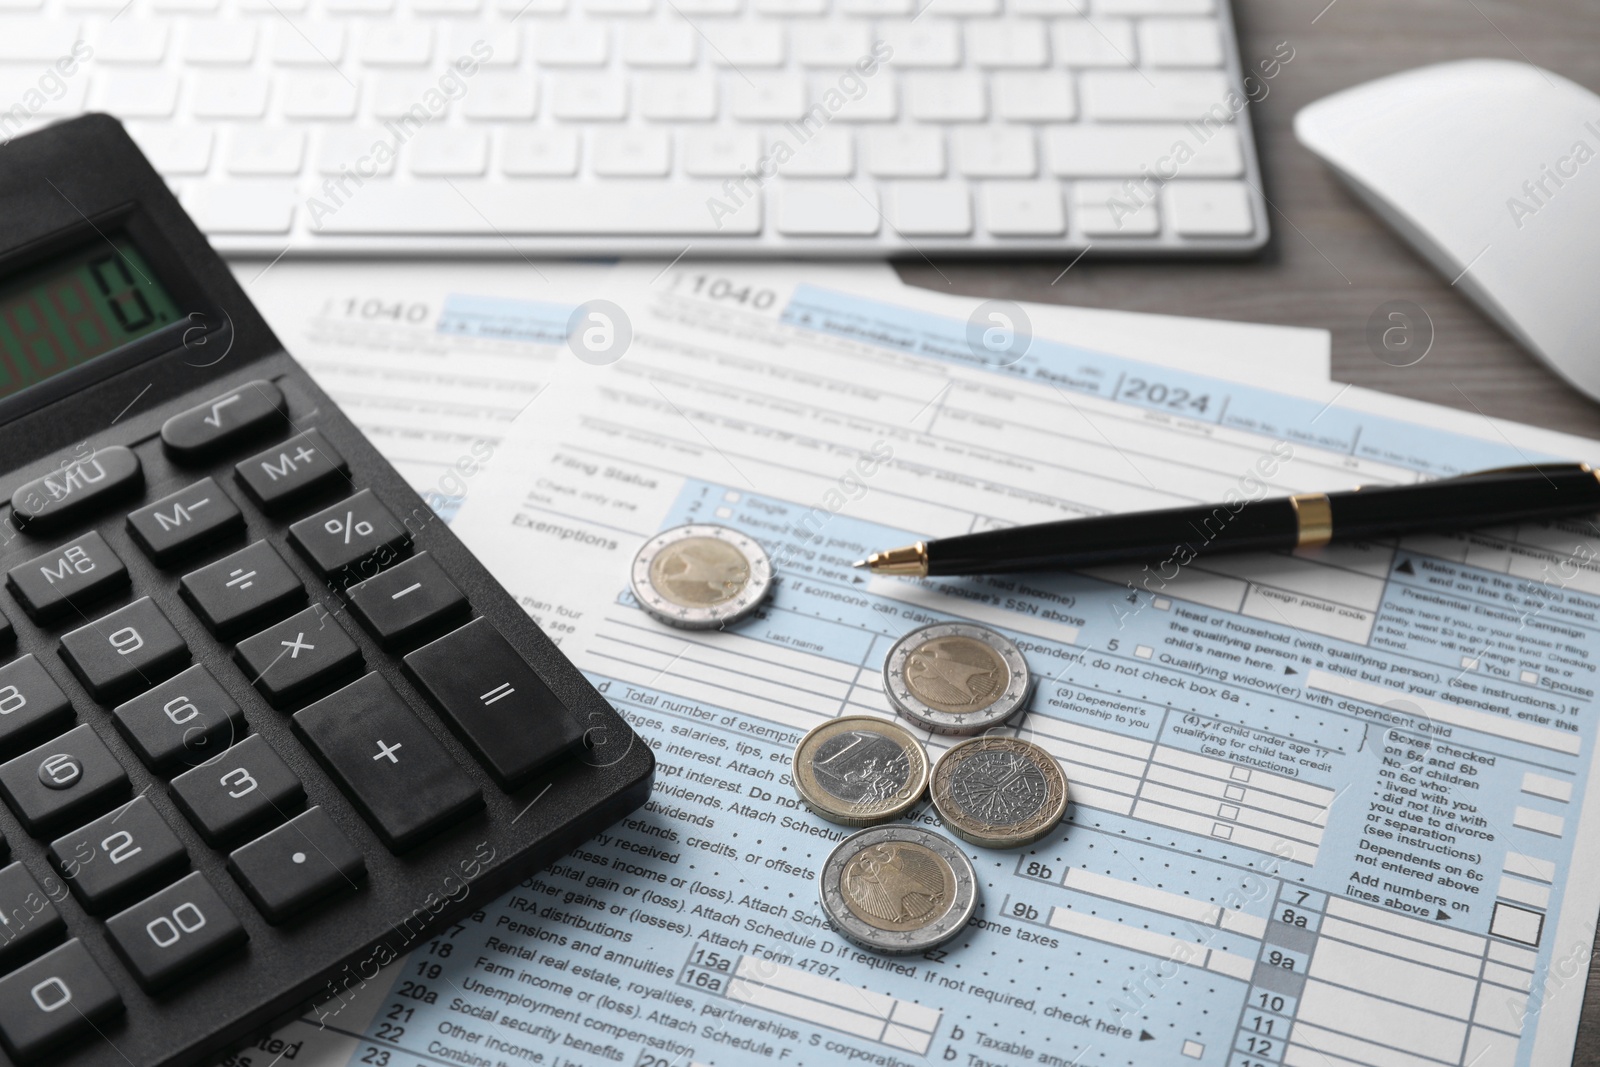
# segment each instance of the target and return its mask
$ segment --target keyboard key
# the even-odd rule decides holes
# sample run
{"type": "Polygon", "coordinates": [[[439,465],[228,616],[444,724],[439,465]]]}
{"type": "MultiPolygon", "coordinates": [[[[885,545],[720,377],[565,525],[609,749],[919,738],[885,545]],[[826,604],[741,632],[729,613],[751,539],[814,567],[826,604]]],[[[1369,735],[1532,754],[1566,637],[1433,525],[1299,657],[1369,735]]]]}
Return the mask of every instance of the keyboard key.
{"type": "Polygon", "coordinates": [[[425,23],[377,23],[363,29],[356,48],[362,63],[369,66],[416,66],[429,64],[433,51],[433,27],[425,23]]]}
{"type": "Polygon", "coordinates": [[[97,1024],[122,1012],[124,1006],[116,989],[79,940],[74,938],[37,960],[0,979],[0,1039],[11,1056],[20,1061],[30,1061],[73,1038],[96,1032],[97,1024]]]}
{"type": "Polygon", "coordinates": [[[115,708],[112,715],[119,730],[147,767],[160,773],[176,767],[196,767],[221,753],[247,732],[242,710],[206,667],[196,664],[147,692],[115,708]]]}
{"type": "Polygon", "coordinates": [[[257,176],[270,175],[293,176],[299,173],[304,153],[305,134],[302,129],[251,125],[233,127],[226,156],[226,167],[229,174],[240,176],[257,176]]]}
{"type": "Polygon", "coordinates": [[[253,683],[274,706],[281,707],[358,669],[362,660],[360,652],[337,620],[320,605],[313,606],[239,643],[236,649],[236,657],[253,683]]]}
{"type": "Polygon", "coordinates": [[[480,618],[404,657],[406,668],[433,705],[507,790],[517,788],[552,763],[579,751],[584,745],[583,730],[528,664],[487,619],[480,618]]]}
{"type": "Polygon", "coordinates": [[[682,166],[685,173],[698,177],[739,175],[741,168],[750,169],[762,159],[762,139],[754,130],[725,129],[687,130],[682,136],[682,166]]]}
{"type": "Polygon", "coordinates": [[[866,165],[869,172],[878,177],[942,177],[945,173],[944,139],[940,131],[934,129],[894,128],[868,132],[864,134],[866,150],[866,165]]]}
{"type": "Polygon", "coordinates": [[[619,121],[626,118],[628,110],[628,81],[608,75],[564,73],[550,76],[551,112],[557,119],[576,121],[619,121]]]}
{"type": "Polygon", "coordinates": [[[472,91],[463,101],[464,114],[469,120],[531,120],[537,112],[538,98],[538,83],[536,79],[520,73],[490,71],[479,73],[473,81],[472,91]]]}
{"type": "Polygon", "coordinates": [[[1136,63],[1137,53],[1133,24],[1130,20],[1115,18],[1087,19],[1081,18],[1052,19],[1052,44],[1057,65],[1074,68],[1089,67],[1127,67],[1136,63]]]}
{"type": "MultiPolygon", "coordinates": [[[[22,864],[18,861],[0,870],[0,972],[12,970],[24,961],[37,955],[46,947],[61,939],[66,929],[63,919],[52,901],[22,864]]],[[[58,883],[52,882],[52,888],[59,893],[65,892],[58,883]]]]}
{"type": "Polygon", "coordinates": [[[1072,192],[1074,207],[1073,215],[1080,230],[1087,236],[1154,236],[1160,232],[1160,215],[1154,198],[1148,195],[1138,196],[1131,194],[1126,186],[1111,182],[1078,181],[1073,184],[1072,192]]]}
{"type": "MultiPolygon", "coordinates": [[[[640,115],[650,121],[711,122],[718,115],[718,84],[715,77],[696,72],[646,75],[639,77],[636,96],[640,115]]],[[[686,167],[685,173],[696,173],[686,167]]]]}
{"type": "Polygon", "coordinates": [[[431,556],[424,552],[350,588],[347,593],[353,613],[367,629],[388,649],[406,646],[425,633],[466,614],[470,606],[465,597],[431,556]]]}
{"type": "Polygon", "coordinates": [[[29,832],[37,836],[94,816],[128,793],[128,779],[120,764],[90,726],[84,724],[0,766],[0,791],[29,832]]]}
{"type": "Polygon", "coordinates": [[[1187,237],[1209,237],[1248,236],[1254,232],[1254,222],[1248,190],[1243,183],[1226,181],[1181,181],[1169,183],[1163,190],[1166,210],[1177,233],[1187,237]]]}
{"type": "Polygon", "coordinates": [[[1060,236],[1065,232],[1066,222],[1061,188],[1054,182],[1009,182],[997,181],[983,183],[981,188],[982,218],[986,231],[997,236],[1060,236]]]}
{"type": "Polygon", "coordinates": [[[891,183],[886,189],[887,215],[895,230],[905,236],[967,236],[973,231],[972,197],[965,182],[931,182],[907,181],[891,183]]]}
{"type": "Polygon", "coordinates": [[[289,536],[295,546],[325,578],[340,577],[348,581],[373,574],[395,560],[409,543],[410,535],[369,490],[363,490],[354,496],[292,525],[289,536]]]}
{"type": "Polygon", "coordinates": [[[203,175],[210,166],[214,138],[212,129],[194,125],[162,122],[151,124],[129,124],[128,131],[150,162],[164,177],[203,175]]]}
{"type": "Polygon", "coordinates": [[[1025,122],[1070,121],[1076,116],[1077,107],[1072,76],[1066,71],[1034,72],[1007,71],[994,74],[992,81],[995,109],[1000,117],[1008,120],[1025,122]]]}
{"type": "Polygon", "coordinates": [[[107,920],[106,927],[112,945],[146,991],[155,992],[190,975],[209,962],[246,942],[246,930],[203,874],[196,871],[161,892],[107,920]]]}
{"type": "Polygon", "coordinates": [[[89,106],[94,110],[103,110],[123,119],[137,118],[162,119],[171,117],[175,111],[181,83],[178,74],[160,70],[109,70],[96,74],[89,92],[89,106]]]}
{"type": "Polygon", "coordinates": [[[69,699],[35,656],[30,653],[0,668],[0,751],[9,752],[59,732],[73,719],[73,711],[69,699]]]}
{"type": "Polygon", "coordinates": [[[986,83],[980,75],[968,73],[932,73],[918,72],[907,76],[906,81],[910,114],[919,120],[935,122],[981,122],[987,116],[986,83]]]}
{"type": "Polygon", "coordinates": [[[414,135],[407,149],[410,168],[413,174],[426,177],[480,177],[487,171],[489,147],[488,133],[480,129],[441,127],[424,127],[414,135]]]}
{"type": "Polygon", "coordinates": [[[279,923],[331,894],[358,888],[366,873],[364,859],[321,807],[313,807],[287,824],[234,851],[229,858],[228,868],[261,913],[270,923],[279,923]]]}
{"type": "Polygon", "coordinates": [[[1235,94],[1225,74],[1219,71],[1133,71],[1088,71],[1081,75],[1080,88],[1084,117],[1099,121],[1200,120],[1217,108],[1219,113],[1227,113],[1229,98],[1235,94]]]}
{"type": "Polygon", "coordinates": [[[204,19],[187,20],[182,59],[189,65],[245,65],[251,62],[255,54],[258,32],[256,23],[245,20],[231,21],[204,19]]]}
{"type": "Polygon", "coordinates": [[[193,76],[190,106],[196,118],[261,119],[266,113],[271,86],[270,76],[265,73],[247,70],[202,71],[193,76]]]}
{"type": "Polygon", "coordinates": [[[168,452],[183,459],[209,458],[245,439],[288,428],[285,400],[280,390],[270,382],[257,380],[248,382],[229,392],[172,416],[162,426],[161,437],[168,452]]]}
{"type": "Polygon", "coordinates": [[[482,793],[389,684],[376,674],[370,674],[294,715],[295,728],[365,816],[391,851],[400,853],[482,806],[482,793]]]}
{"type": "Polygon", "coordinates": [[[50,846],[51,856],[76,894],[90,912],[100,914],[136,897],[140,892],[162,883],[188,866],[189,859],[181,843],[147,797],[141,796],[81,828],[54,840],[50,846]]]}
{"type": "Polygon", "coordinates": [[[623,50],[624,63],[636,67],[692,67],[696,60],[699,38],[690,25],[647,23],[629,27],[625,31],[623,50]]]}
{"type": "Polygon", "coordinates": [[[966,52],[969,62],[984,68],[1035,68],[1044,66],[1050,56],[1043,22],[1012,18],[970,21],[966,25],[966,52]]]}
{"type": "Polygon", "coordinates": [[[254,734],[226,751],[222,758],[179,775],[171,782],[171,794],[176,804],[209,844],[219,847],[281,823],[305,804],[305,793],[300,780],[264,738],[254,734]]]}
{"type": "Polygon", "coordinates": [[[98,533],[90,532],[77,539],[15,567],[8,572],[8,587],[31,619],[42,624],[76,613],[97,600],[128,584],[128,574],[124,565],[98,533]]]}
{"type": "Polygon", "coordinates": [[[181,595],[212,632],[224,636],[250,632],[282,617],[306,602],[306,591],[299,577],[266,541],[258,541],[216,562],[182,577],[180,587],[181,595]]]}
{"type": "Polygon", "coordinates": [[[44,532],[70,525],[115,501],[134,494],[143,487],[143,474],[137,456],[124,446],[110,446],[96,451],[87,458],[63,465],[45,476],[21,484],[12,495],[13,521],[20,528],[35,532],[44,532]]]}
{"type": "Polygon", "coordinates": [[[868,236],[878,233],[881,223],[873,190],[843,181],[779,181],[773,183],[777,229],[787,235],[817,235],[868,236]]]}
{"type": "Polygon", "coordinates": [[[181,202],[198,225],[209,234],[226,233],[278,235],[288,233],[299,201],[293,184],[285,182],[212,181],[190,185],[183,190],[181,202]]]}
{"type": "Polygon", "coordinates": [[[501,169],[510,176],[562,177],[574,175],[578,168],[580,149],[579,138],[575,132],[561,129],[536,129],[510,128],[503,131],[501,146],[501,169]]]}
{"type": "Polygon", "coordinates": [[[189,650],[171,623],[148,596],[65,635],[60,642],[61,656],[98,701],[106,701],[148,688],[179,670],[189,659],[189,650]]]}
{"type": "Polygon", "coordinates": [[[1094,0],[1094,14],[1099,15],[1115,16],[1136,15],[1204,15],[1214,13],[1216,0],[1094,0]]]}
{"type": "Polygon", "coordinates": [[[596,174],[603,176],[652,176],[665,177],[671,171],[671,139],[665,132],[652,130],[595,130],[591,136],[591,164],[596,174]]]}
{"type": "Polygon", "coordinates": [[[288,439],[280,445],[236,465],[237,476],[257,502],[266,510],[279,510],[323,488],[331,482],[345,482],[346,462],[317,430],[309,430],[288,439]]]}
{"type": "MultiPolygon", "coordinates": [[[[960,37],[957,22],[929,18],[919,20],[880,23],[878,36],[893,48],[892,63],[896,69],[933,68],[953,68],[959,64],[961,55],[960,37]]],[[[925,4],[918,2],[918,9],[923,8],[925,4]]]]}
{"type": "Polygon", "coordinates": [[[1139,24],[1138,35],[1144,63],[1150,66],[1165,67],[1219,67],[1223,65],[1224,53],[1217,23],[1210,19],[1155,19],[1143,19],[1139,24]]]}
{"type": "Polygon", "coordinates": [[[126,523],[133,538],[151,559],[164,566],[217,540],[243,530],[244,522],[240,511],[211,478],[205,478],[130,514],[126,523]]]}
{"type": "Polygon", "coordinates": [[[1038,165],[1032,132],[1026,127],[985,126],[959,129],[952,132],[952,152],[957,170],[969,177],[1032,177],[1037,173],[1038,165]]]}
{"type": "Polygon", "coordinates": [[[1139,177],[1147,170],[1161,176],[1206,177],[1235,177],[1243,174],[1244,166],[1238,131],[1231,126],[1195,126],[1205,132],[1207,139],[1202,142],[1190,129],[1180,125],[1085,125],[1049,127],[1044,138],[1052,172],[1061,177],[1139,177]],[[1180,160],[1173,154],[1175,146],[1183,145],[1188,158],[1180,160]]]}
{"type": "Polygon", "coordinates": [[[751,77],[731,82],[731,113],[736,119],[747,122],[758,121],[782,122],[800,120],[812,104],[807,95],[805,82],[801,77],[785,74],[758,74],[751,77]]]}

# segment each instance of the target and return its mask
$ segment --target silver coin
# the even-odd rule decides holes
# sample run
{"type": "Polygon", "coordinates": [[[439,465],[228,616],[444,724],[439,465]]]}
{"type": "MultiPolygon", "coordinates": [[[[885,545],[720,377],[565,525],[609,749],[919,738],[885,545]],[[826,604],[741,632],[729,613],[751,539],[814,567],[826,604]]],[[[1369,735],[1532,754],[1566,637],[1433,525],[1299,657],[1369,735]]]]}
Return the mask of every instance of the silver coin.
{"type": "Polygon", "coordinates": [[[865,829],[845,838],[828,857],[818,879],[822,905],[834,927],[853,943],[882,953],[899,955],[921,953],[958,935],[975,913],[978,897],[975,871],[965,854],[949,840],[930,831],[906,823],[865,829]]]}
{"type": "Polygon", "coordinates": [[[939,623],[919,628],[903,636],[890,650],[882,667],[886,696],[898,712],[927,729],[940,734],[974,734],[1010,720],[1028,700],[1033,680],[1020,649],[1003,635],[987,627],[969,623],[939,623]]]}
{"type": "Polygon", "coordinates": [[[690,629],[717,629],[746,617],[757,609],[772,587],[773,573],[768,555],[755,540],[729,527],[706,524],[690,524],[669,529],[648,540],[635,557],[631,569],[631,589],[642,608],[653,617],[674,626],[690,629]]]}
{"type": "Polygon", "coordinates": [[[900,723],[876,716],[846,716],[824,722],[807,733],[797,745],[792,762],[792,776],[798,795],[814,813],[839,824],[862,827],[900,817],[920,800],[926,788],[930,765],[920,742],[900,723]]]}
{"type": "Polygon", "coordinates": [[[1062,821],[1069,799],[1069,784],[1055,759],[1044,748],[1020,738],[994,735],[972,738],[952,747],[939,759],[932,776],[932,799],[946,829],[966,841],[986,848],[1014,848],[1033,843],[1050,833],[1062,821]]]}

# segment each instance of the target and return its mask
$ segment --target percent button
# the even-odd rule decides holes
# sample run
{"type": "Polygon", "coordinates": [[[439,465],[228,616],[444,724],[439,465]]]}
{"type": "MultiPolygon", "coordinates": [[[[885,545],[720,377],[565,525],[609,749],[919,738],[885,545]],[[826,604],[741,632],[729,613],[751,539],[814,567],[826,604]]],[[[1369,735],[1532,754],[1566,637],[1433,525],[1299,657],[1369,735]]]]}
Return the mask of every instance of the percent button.
{"type": "Polygon", "coordinates": [[[409,543],[409,534],[369,490],[364,490],[344,501],[292,525],[289,536],[298,550],[327,578],[350,582],[370,577],[400,558],[409,543]]]}

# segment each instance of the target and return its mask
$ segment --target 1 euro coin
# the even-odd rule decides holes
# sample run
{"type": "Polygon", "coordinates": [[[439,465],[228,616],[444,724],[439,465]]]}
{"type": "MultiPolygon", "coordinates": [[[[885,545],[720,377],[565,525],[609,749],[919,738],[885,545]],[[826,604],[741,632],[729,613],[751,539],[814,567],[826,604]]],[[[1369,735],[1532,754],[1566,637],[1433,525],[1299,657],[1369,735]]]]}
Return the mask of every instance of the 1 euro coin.
{"type": "Polygon", "coordinates": [[[924,952],[958,935],[975,913],[978,897],[975,871],[965,854],[948,839],[924,829],[903,823],[861,830],[840,842],[825,862],[819,881],[822,906],[835,928],[855,944],[886,954],[903,955],[924,952]]]}
{"type": "Polygon", "coordinates": [[[872,716],[849,716],[828,721],[810,730],[797,745],[793,759],[792,776],[797,793],[809,808],[824,819],[843,825],[861,827],[897,818],[919,801],[928,785],[929,763],[921,743],[907,730],[896,723],[872,716]]]}
{"type": "Polygon", "coordinates": [[[989,848],[1015,848],[1034,843],[1051,832],[1062,820],[1069,800],[1069,785],[1055,758],[1037,744],[1014,737],[985,736],[958,743],[940,757],[934,769],[931,788],[933,803],[946,828],[969,843],[989,848]]]}
{"type": "Polygon", "coordinates": [[[974,734],[1009,721],[1024,705],[1032,688],[1032,677],[1020,649],[1006,637],[990,628],[968,623],[939,623],[915,629],[898,640],[887,654],[883,669],[885,693],[897,711],[919,725],[940,734],[974,734]]]}
{"type": "Polygon", "coordinates": [[[755,540],[729,527],[706,524],[690,524],[669,529],[651,538],[636,555],[630,572],[633,595],[648,614],[665,623],[687,629],[718,629],[747,617],[757,609],[773,585],[773,571],[767,554],[755,540]]]}

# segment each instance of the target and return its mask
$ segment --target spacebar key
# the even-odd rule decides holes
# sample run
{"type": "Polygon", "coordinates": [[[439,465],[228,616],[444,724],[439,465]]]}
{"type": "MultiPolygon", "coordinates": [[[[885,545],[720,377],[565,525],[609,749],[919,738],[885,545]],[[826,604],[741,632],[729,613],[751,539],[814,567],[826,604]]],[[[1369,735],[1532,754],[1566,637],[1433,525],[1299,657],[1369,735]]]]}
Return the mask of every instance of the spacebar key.
{"type": "Polygon", "coordinates": [[[737,207],[721,186],[706,182],[609,181],[597,186],[555,181],[489,182],[459,181],[450,183],[372,184],[321,220],[315,231],[325,235],[433,234],[507,236],[530,235],[753,235],[762,232],[762,205],[758,196],[737,207]]]}
{"type": "Polygon", "coordinates": [[[406,668],[437,710],[463,738],[503,787],[509,790],[523,785],[543,768],[584,747],[583,731],[574,717],[487,618],[479,618],[404,657],[406,668]]]}

